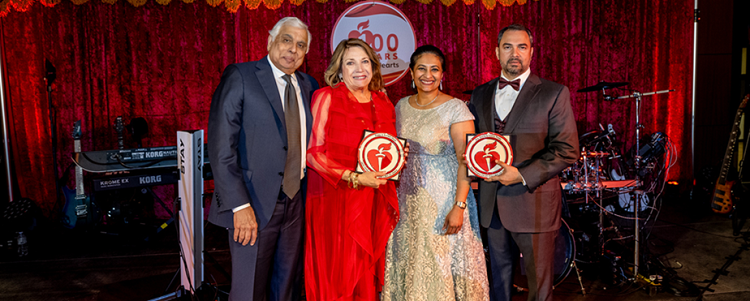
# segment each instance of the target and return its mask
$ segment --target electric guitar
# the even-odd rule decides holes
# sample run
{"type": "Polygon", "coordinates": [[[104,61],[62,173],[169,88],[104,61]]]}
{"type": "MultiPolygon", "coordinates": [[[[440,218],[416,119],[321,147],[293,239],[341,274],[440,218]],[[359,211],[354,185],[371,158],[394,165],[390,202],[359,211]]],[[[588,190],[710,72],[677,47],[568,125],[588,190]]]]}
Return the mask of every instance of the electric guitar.
{"type": "Polygon", "coordinates": [[[715,185],[711,206],[712,211],[722,214],[726,214],[732,212],[733,208],[733,200],[731,191],[734,181],[728,181],[727,179],[731,164],[732,164],[737,135],[739,131],[739,127],[741,116],[750,98],[750,94],[743,99],[736,114],[725,155],[723,161],[719,177],[715,185]]]}
{"type": "MultiPolygon", "coordinates": [[[[90,203],[90,199],[85,193],[84,189],[83,172],[81,167],[77,165],[75,167],[75,180],[76,186],[75,190],[70,189],[66,186],[63,186],[63,190],[66,201],[65,205],[63,208],[63,213],[65,216],[63,223],[64,226],[71,229],[86,222],[87,222],[88,212],[88,208],[90,203]]],[[[80,141],[81,135],[81,121],[79,120],[74,123],[72,134],[74,141],[74,150],[77,154],[81,152],[81,145],[80,141]]]]}

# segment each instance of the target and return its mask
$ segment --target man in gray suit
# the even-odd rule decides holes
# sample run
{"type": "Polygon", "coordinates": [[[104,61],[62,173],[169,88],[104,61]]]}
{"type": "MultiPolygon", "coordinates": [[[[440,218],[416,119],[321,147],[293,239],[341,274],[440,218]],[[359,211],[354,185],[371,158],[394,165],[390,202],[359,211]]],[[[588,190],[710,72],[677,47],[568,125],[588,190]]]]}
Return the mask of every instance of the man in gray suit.
{"type": "Polygon", "coordinates": [[[257,61],[229,65],[225,70],[211,102],[208,129],[208,146],[215,186],[215,191],[209,214],[209,221],[228,229],[230,250],[232,259],[232,284],[229,300],[300,300],[302,283],[304,225],[305,155],[312,124],[310,102],[313,91],[318,88],[317,82],[309,75],[296,71],[300,67],[309,48],[311,37],[306,25],[297,18],[288,17],[279,21],[269,33],[267,48],[269,55],[257,61]]]}
{"type": "Polygon", "coordinates": [[[476,132],[496,132],[510,136],[514,154],[513,166],[498,162],[504,168],[502,174],[479,183],[479,212],[481,225],[487,229],[492,276],[491,290],[492,300],[511,300],[513,280],[513,265],[518,256],[516,247],[523,255],[530,290],[528,300],[552,300],[555,239],[561,224],[561,187],[558,175],[562,170],[576,161],[579,155],[576,124],[570,102],[570,94],[567,87],[540,78],[530,72],[529,66],[533,53],[531,32],[522,25],[514,24],[502,29],[499,33],[496,54],[502,68],[502,75],[478,87],[472,93],[470,107],[476,118],[475,123],[476,132]]]}

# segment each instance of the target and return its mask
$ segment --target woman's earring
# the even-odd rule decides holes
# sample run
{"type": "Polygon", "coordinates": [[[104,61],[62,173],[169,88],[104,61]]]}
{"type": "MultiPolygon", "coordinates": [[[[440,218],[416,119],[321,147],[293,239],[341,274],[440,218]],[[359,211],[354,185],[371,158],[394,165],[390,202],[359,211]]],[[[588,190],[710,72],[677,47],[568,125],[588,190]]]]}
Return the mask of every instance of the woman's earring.
{"type": "Polygon", "coordinates": [[[443,88],[443,82],[441,78],[441,81],[439,85],[439,90],[441,90],[442,92],[443,88]]]}
{"type": "Polygon", "coordinates": [[[340,72],[338,75],[339,80],[342,81],[343,81],[343,76],[340,72]]]}
{"type": "Polygon", "coordinates": [[[413,79],[411,83],[411,88],[414,89],[416,89],[415,83],[413,79]]]}

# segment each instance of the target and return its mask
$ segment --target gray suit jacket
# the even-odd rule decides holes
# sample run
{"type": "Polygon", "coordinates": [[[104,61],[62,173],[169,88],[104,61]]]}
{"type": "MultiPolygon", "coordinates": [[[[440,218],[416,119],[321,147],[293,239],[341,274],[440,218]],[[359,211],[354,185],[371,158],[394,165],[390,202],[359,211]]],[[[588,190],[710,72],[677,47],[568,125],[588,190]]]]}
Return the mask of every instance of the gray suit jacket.
{"type": "MultiPolygon", "coordinates": [[[[269,61],[266,57],[256,61],[229,65],[224,71],[220,82],[213,96],[210,109],[208,129],[208,140],[209,157],[214,178],[215,191],[209,214],[209,221],[217,225],[228,228],[233,228],[233,208],[250,203],[255,212],[259,229],[263,229],[270,219],[279,195],[286,158],[287,143],[284,113],[280,96],[269,61]]],[[[310,102],[313,91],[318,88],[318,83],[310,76],[300,72],[295,72],[303,100],[306,117],[308,142],[311,133],[312,121],[310,102]]]]}
{"type": "MultiPolygon", "coordinates": [[[[579,155],[577,128],[570,102],[570,93],[567,87],[541,78],[531,73],[523,87],[513,107],[507,117],[503,134],[510,135],[514,156],[513,166],[517,167],[527,183],[527,187],[521,183],[505,186],[495,182],[479,181],[479,206],[480,222],[483,227],[489,226],[496,204],[503,227],[513,232],[540,232],[557,231],[560,227],[561,195],[560,181],[557,175],[565,168],[575,162],[579,155]]],[[[495,108],[494,99],[498,78],[476,88],[471,95],[470,108],[475,117],[475,129],[477,133],[494,132],[494,116],[495,108]]]]}

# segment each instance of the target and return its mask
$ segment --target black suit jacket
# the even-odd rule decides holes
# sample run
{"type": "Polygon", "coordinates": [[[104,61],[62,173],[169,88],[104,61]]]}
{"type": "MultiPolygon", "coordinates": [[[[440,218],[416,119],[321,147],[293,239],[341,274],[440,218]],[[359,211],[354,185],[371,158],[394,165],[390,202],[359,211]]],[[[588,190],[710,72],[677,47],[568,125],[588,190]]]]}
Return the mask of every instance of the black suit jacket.
{"type": "MultiPolygon", "coordinates": [[[[259,229],[263,229],[270,219],[279,195],[286,158],[287,143],[284,113],[280,96],[269,61],[265,57],[257,61],[229,65],[224,71],[220,82],[213,96],[210,109],[208,129],[208,152],[214,177],[215,191],[209,214],[209,221],[217,225],[228,228],[233,228],[233,208],[249,203],[255,211],[259,229]]],[[[318,87],[318,83],[310,76],[301,72],[295,72],[303,101],[307,127],[307,140],[309,141],[312,125],[310,102],[313,93],[318,87]]]]}
{"type": "MultiPolygon", "coordinates": [[[[541,232],[556,231],[560,229],[561,189],[560,182],[557,176],[562,170],[576,161],[579,157],[577,128],[570,102],[570,93],[567,87],[541,78],[531,73],[523,87],[513,107],[507,117],[503,134],[510,135],[514,156],[513,166],[517,167],[527,183],[527,187],[520,183],[508,186],[493,182],[479,181],[479,204],[480,222],[484,228],[489,226],[496,204],[502,225],[512,232],[541,232]]],[[[494,120],[495,104],[494,100],[498,77],[476,88],[471,95],[470,108],[475,117],[475,129],[477,133],[495,131],[494,120]]]]}

